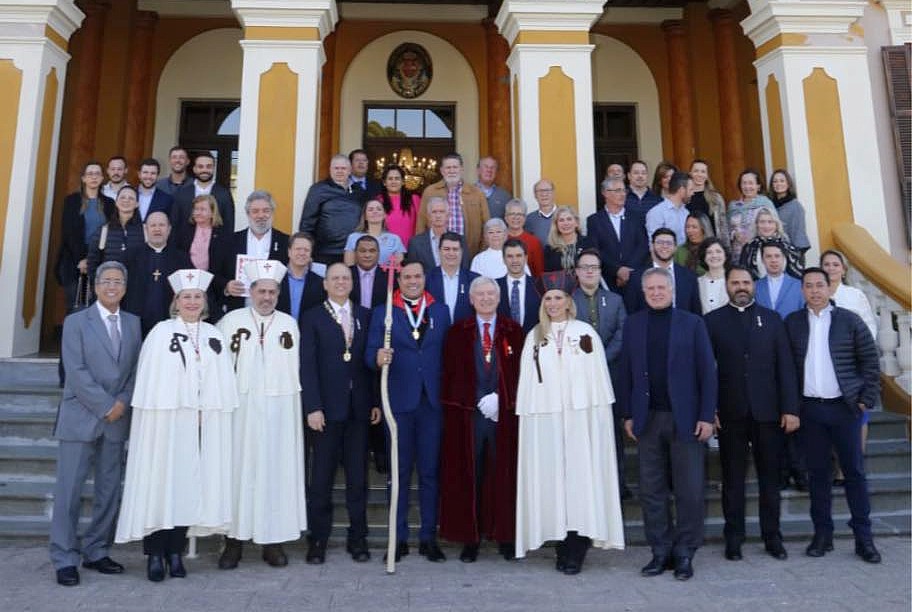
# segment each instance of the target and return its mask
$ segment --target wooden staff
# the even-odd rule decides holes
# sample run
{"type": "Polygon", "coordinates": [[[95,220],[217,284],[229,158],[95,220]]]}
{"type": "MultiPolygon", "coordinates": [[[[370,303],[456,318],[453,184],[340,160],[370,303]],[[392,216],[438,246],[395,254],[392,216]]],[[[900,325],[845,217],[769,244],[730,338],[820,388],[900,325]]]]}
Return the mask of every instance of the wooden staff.
{"type": "MultiPolygon", "coordinates": [[[[381,368],[381,394],[383,414],[390,432],[390,460],[391,492],[388,525],[388,542],[386,560],[386,573],[391,574],[395,573],[395,561],[397,545],[397,521],[399,486],[399,463],[397,423],[393,415],[389,399],[388,382],[390,362],[384,362],[381,368]]],[[[390,263],[380,266],[388,275],[387,297],[384,322],[384,336],[383,349],[391,349],[393,294],[395,272],[401,270],[401,264],[390,259],[390,263]]]]}

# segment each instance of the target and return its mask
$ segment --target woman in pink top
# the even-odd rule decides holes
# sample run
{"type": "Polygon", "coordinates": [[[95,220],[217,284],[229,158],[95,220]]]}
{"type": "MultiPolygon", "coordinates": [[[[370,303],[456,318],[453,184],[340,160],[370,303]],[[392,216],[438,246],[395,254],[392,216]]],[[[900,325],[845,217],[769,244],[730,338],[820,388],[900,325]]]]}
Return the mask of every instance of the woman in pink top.
{"type": "Polygon", "coordinates": [[[382,203],[387,215],[386,220],[388,231],[399,236],[403,244],[407,244],[414,234],[420,206],[420,196],[412,193],[405,186],[405,174],[401,167],[394,165],[386,165],[381,177],[383,188],[377,199],[382,203]]]}

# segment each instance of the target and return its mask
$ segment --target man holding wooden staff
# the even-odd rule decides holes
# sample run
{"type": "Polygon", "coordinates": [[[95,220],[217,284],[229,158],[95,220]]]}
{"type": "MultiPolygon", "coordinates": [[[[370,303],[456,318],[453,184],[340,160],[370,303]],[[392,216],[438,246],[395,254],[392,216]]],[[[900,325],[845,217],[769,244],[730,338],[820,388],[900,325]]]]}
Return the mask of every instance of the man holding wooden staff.
{"type": "Polygon", "coordinates": [[[442,417],[440,391],[442,349],[450,321],[448,309],[425,291],[425,272],[422,263],[406,261],[402,265],[398,286],[392,297],[392,323],[390,348],[383,348],[385,306],[378,306],[372,315],[365,357],[367,365],[378,370],[387,365],[389,402],[397,424],[398,474],[400,484],[397,501],[395,561],[408,554],[408,485],[413,469],[418,470],[420,513],[419,552],[430,561],[441,562],[446,560],[436,541],[438,505],[438,470],[442,417]]]}

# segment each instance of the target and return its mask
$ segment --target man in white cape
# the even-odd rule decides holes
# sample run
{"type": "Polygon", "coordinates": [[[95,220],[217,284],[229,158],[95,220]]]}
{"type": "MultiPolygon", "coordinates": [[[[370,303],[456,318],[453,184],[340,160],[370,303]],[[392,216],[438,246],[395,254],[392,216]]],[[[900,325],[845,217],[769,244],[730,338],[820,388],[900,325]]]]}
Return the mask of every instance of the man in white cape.
{"type": "Polygon", "coordinates": [[[276,260],[254,260],[245,264],[245,272],[250,282],[250,307],[231,311],[219,321],[218,326],[225,338],[236,374],[240,406],[234,413],[233,429],[232,478],[233,520],[218,564],[220,569],[235,569],[242,556],[242,541],[247,540],[263,545],[262,559],[272,567],[286,566],[288,560],[281,543],[299,539],[301,532],[307,529],[305,493],[304,446],[299,374],[299,327],[294,317],[275,309],[286,267],[276,260]]]}

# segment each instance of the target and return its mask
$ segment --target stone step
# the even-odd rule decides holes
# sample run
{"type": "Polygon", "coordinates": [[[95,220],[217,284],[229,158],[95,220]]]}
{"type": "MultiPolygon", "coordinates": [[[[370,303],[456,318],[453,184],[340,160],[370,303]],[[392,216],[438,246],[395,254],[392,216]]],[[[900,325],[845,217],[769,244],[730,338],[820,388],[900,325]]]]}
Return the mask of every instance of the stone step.
{"type": "Polygon", "coordinates": [[[40,415],[55,414],[59,405],[62,392],[59,388],[16,386],[0,386],[0,409],[5,413],[31,414],[40,415]]]}
{"type": "Polygon", "coordinates": [[[23,357],[22,358],[0,359],[0,389],[21,386],[31,386],[36,387],[49,386],[56,387],[59,381],[58,366],[59,358],[23,357]]]}

